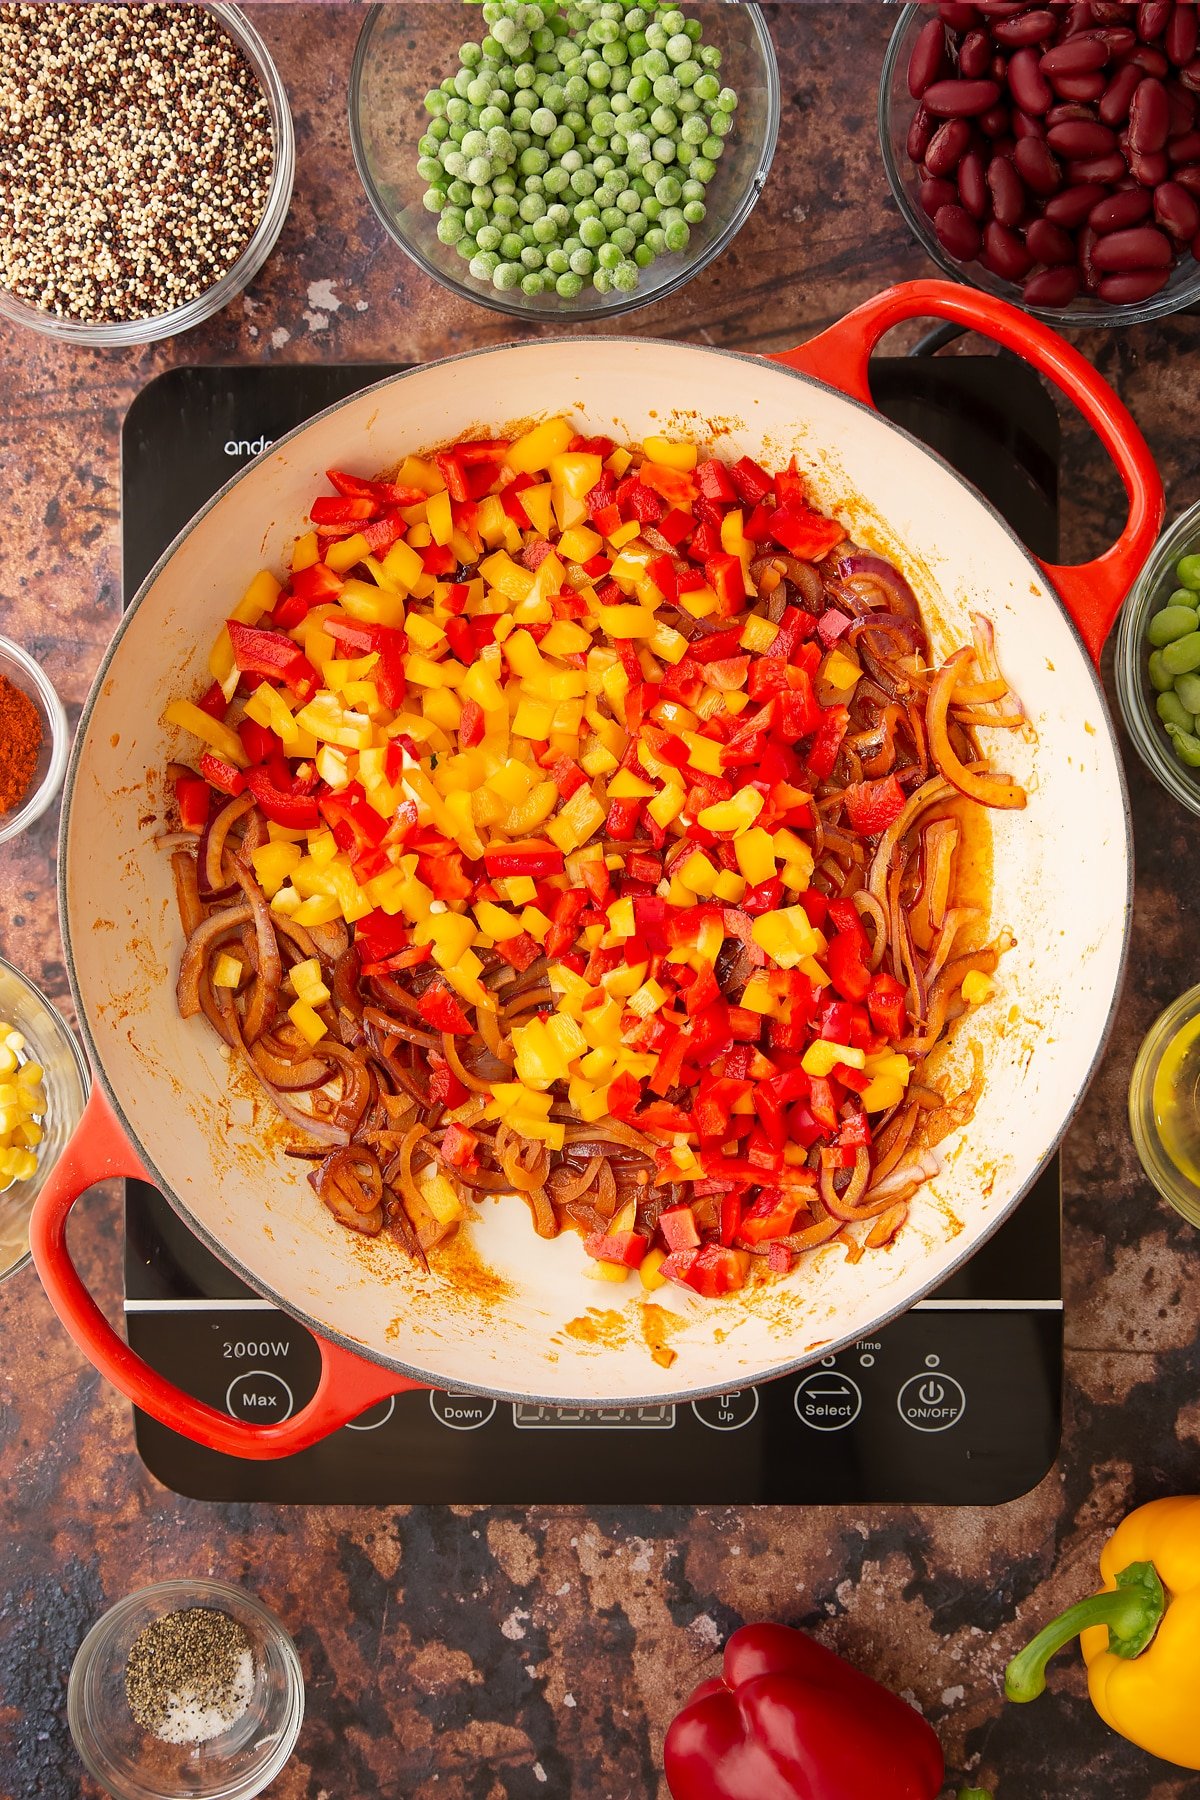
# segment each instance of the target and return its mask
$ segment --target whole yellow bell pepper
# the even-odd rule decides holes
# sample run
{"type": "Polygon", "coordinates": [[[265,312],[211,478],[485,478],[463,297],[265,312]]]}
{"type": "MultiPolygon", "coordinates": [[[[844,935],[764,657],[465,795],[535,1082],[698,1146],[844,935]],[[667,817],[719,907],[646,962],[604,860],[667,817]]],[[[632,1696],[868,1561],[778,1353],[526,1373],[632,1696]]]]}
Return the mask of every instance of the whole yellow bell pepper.
{"type": "Polygon", "coordinates": [[[1034,1699],[1045,1689],[1045,1666],[1053,1653],[1080,1634],[1092,1703],[1109,1726],[1142,1749],[1187,1769],[1200,1769],[1200,1709],[1196,1675],[1200,1664],[1200,1495],[1159,1499],[1134,1511],[1119,1525],[1100,1556],[1104,1590],[1078,1603],[1046,1627],[1007,1667],[1005,1685],[1008,1698],[1022,1702],[1034,1699]]]}

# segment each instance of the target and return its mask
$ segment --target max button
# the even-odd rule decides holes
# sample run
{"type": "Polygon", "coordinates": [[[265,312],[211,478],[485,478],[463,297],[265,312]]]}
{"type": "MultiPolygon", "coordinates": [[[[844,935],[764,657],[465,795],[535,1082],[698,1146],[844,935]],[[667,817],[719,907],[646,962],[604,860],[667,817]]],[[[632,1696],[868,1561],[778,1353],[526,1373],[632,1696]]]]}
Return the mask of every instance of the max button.
{"type": "Polygon", "coordinates": [[[759,1395],[755,1387],[692,1402],[692,1410],[698,1420],[708,1428],[719,1431],[731,1431],[739,1429],[750,1423],[756,1415],[759,1407],[759,1395]]]}
{"type": "Polygon", "coordinates": [[[449,1428],[461,1431],[478,1429],[490,1422],[497,1410],[496,1399],[467,1392],[432,1390],[429,1396],[430,1407],[436,1419],[449,1428]]]}
{"type": "Polygon", "coordinates": [[[847,1428],[857,1419],[862,1407],[862,1393],[856,1382],[842,1371],[821,1369],[803,1378],[798,1385],[794,1402],[797,1415],[804,1424],[813,1430],[831,1432],[847,1428]]]}
{"type": "Polygon", "coordinates": [[[225,1399],[226,1410],[236,1418],[264,1424],[278,1423],[287,1419],[294,1411],[294,1397],[289,1385],[282,1377],[270,1371],[250,1370],[239,1375],[230,1382],[225,1399]]]}
{"type": "Polygon", "coordinates": [[[961,1420],[966,1408],[966,1396],[961,1384],[954,1378],[938,1371],[914,1375],[903,1384],[897,1396],[897,1407],[904,1422],[916,1430],[927,1432],[940,1432],[951,1428],[961,1420]]]}

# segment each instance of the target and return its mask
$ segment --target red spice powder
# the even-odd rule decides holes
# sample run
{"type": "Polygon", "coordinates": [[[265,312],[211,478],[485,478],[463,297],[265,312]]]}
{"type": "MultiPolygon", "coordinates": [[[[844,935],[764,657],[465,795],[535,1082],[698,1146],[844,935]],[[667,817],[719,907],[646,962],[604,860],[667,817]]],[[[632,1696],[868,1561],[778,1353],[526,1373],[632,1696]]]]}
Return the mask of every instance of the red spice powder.
{"type": "Polygon", "coordinates": [[[4,675],[0,675],[0,816],[13,811],[23,800],[34,777],[43,735],[41,718],[34,703],[4,675]]]}

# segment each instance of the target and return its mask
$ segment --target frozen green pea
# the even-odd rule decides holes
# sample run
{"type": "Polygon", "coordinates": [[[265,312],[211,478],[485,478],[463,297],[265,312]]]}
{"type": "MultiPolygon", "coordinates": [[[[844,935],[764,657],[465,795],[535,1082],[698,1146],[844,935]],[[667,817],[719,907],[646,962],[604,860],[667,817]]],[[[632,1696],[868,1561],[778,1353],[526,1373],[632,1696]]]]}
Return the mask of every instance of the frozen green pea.
{"type": "Polygon", "coordinates": [[[666,168],[676,160],[676,146],[673,140],[663,137],[659,137],[654,140],[652,148],[654,158],[666,168]]]}
{"type": "Polygon", "coordinates": [[[702,66],[692,56],[676,66],[674,73],[676,80],[683,89],[691,88],[702,75],[702,66]]]}
{"type": "Polygon", "coordinates": [[[648,48],[645,54],[646,73],[654,75],[666,73],[666,59],[661,54],[669,35],[663,27],[661,20],[656,19],[651,21],[644,30],[648,48]],[[659,58],[659,65],[653,67],[650,60],[655,57],[659,58]]]}
{"type": "Polygon", "coordinates": [[[690,228],[685,220],[672,221],[665,229],[665,238],[667,249],[673,253],[679,253],[687,249],[690,238],[690,228]]]}
{"type": "Polygon", "coordinates": [[[613,21],[608,19],[600,18],[594,20],[588,28],[587,36],[589,43],[600,46],[615,40],[619,33],[619,26],[613,21]]]}
{"type": "Polygon", "coordinates": [[[636,241],[642,239],[650,228],[650,223],[646,218],[643,211],[629,218],[626,229],[633,234],[636,241]]]}
{"type": "Polygon", "coordinates": [[[592,197],[597,205],[602,211],[615,205],[617,194],[621,191],[620,186],[614,186],[612,182],[606,180],[594,190],[592,197]]]}
{"type": "Polygon", "coordinates": [[[563,249],[559,246],[555,246],[546,253],[546,268],[556,275],[569,272],[569,258],[563,249]]]}
{"type": "Polygon", "coordinates": [[[1200,767],[1200,738],[1172,723],[1168,723],[1166,729],[1171,738],[1177,757],[1187,766],[1194,768],[1200,767]]]}
{"type": "Polygon", "coordinates": [[[567,206],[556,202],[549,207],[546,215],[555,225],[560,232],[564,230],[569,226],[571,219],[571,213],[567,206]]]}
{"type": "Polygon", "coordinates": [[[711,133],[717,138],[724,138],[731,131],[733,123],[733,116],[729,112],[718,110],[712,114],[709,123],[711,133]]]}
{"type": "Polygon", "coordinates": [[[698,58],[706,70],[715,70],[720,67],[722,59],[719,49],[713,45],[700,45],[698,53],[698,58]]]}
{"type": "Polygon", "coordinates": [[[688,201],[683,208],[684,220],[690,226],[697,225],[703,222],[706,216],[707,208],[703,201],[688,201]]]}
{"type": "Polygon", "coordinates": [[[611,233],[624,225],[627,215],[618,208],[614,206],[600,210],[600,218],[607,232],[611,233]]]}
{"type": "Polygon", "coordinates": [[[441,157],[442,165],[447,175],[456,178],[460,178],[466,174],[468,165],[467,160],[460,150],[456,147],[445,149],[441,157]]]}
{"type": "Polygon", "coordinates": [[[501,93],[499,97],[504,104],[489,104],[482,109],[478,118],[478,127],[489,132],[498,128],[507,128],[508,112],[507,97],[501,93]]]}
{"type": "Polygon", "coordinates": [[[454,245],[466,234],[460,219],[444,215],[438,219],[436,234],[440,242],[447,245],[454,245]]]}
{"type": "Polygon", "coordinates": [[[606,234],[604,226],[598,218],[586,217],[579,224],[579,234],[582,245],[594,250],[604,243],[606,234]]]}
{"type": "Polygon", "coordinates": [[[589,65],[587,73],[587,78],[591,86],[596,89],[607,89],[610,84],[610,73],[608,67],[602,60],[589,65]]]}
{"type": "Polygon", "coordinates": [[[590,87],[586,79],[578,75],[571,75],[565,83],[564,88],[565,97],[570,107],[574,108],[585,105],[591,93],[590,87]]]}
{"type": "Polygon", "coordinates": [[[550,166],[550,158],[545,149],[539,146],[531,146],[520,153],[517,166],[523,175],[541,175],[550,166]]]}
{"type": "Polygon", "coordinates": [[[723,151],[724,146],[721,138],[709,135],[700,147],[701,157],[707,160],[715,165],[723,151]]]}
{"type": "Polygon", "coordinates": [[[1185,709],[1194,716],[1200,712],[1200,675],[1190,673],[1179,676],[1175,682],[1175,693],[1185,709]]]}
{"type": "Polygon", "coordinates": [[[702,156],[694,158],[689,167],[694,178],[706,184],[712,180],[716,173],[716,163],[706,157],[702,156]]]}
{"type": "Polygon", "coordinates": [[[544,107],[538,107],[531,115],[529,130],[536,136],[546,138],[555,130],[557,123],[554,113],[544,107]]]}
{"type": "Polygon", "coordinates": [[[597,252],[597,262],[602,269],[613,270],[623,261],[621,250],[611,243],[607,242],[601,244],[597,252]]]}
{"type": "Polygon", "coordinates": [[[1160,651],[1162,669],[1173,678],[1200,668],[1200,630],[1193,630],[1163,646],[1160,651]]]}
{"type": "Polygon", "coordinates": [[[535,193],[527,193],[522,199],[519,204],[518,210],[520,218],[527,223],[531,224],[536,220],[545,216],[548,209],[547,204],[542,195],[535,193]]]}
{"type": "Polygon", "coordinates": [[[557,277],[555,287],[557,294],[564,299],[575,299],[583,290],[583,280],[582,276],[572,271],[568,270],[557,277]]]}
{"type": "Polygon", "coordinates": [[[468,67],[474,67],[479,64],[483,56],[483,52],[481,46],[473,42],[467,42],[460,47],[459,54],[460,63],[468,67]]]}
{"type": "Polygon", "coordinates": [[[1156,710],[1159,718],[1164,725],[1171,726],[1188,733],[1195,732],[1195,715],[1188,711],[1175,689],[1159,693],[1156,700],[1156,710]]]}
{"type": "Polygon", "coordinates": [[[432,183],[440,180],[443,176],[444,171],[440,162],[436,156],[423,156],[418,159],[417,172],[424,181],[432,183]]]}
{"type": "Polygon", "coordinates": [[[559,157],[571,151],[575,143],[575,137],[570,128],[562,124],[557,124],[546,140],[548,150],[552,156],[559,157]]]}
{"type": "Polygon", "coordinates": [[[440,117],[445,114],[447,103],[447,96],[439,89],[434,88],[425,97],[424,103],[426,111],[433,117],[440,117]]]}
{"type": "Polygon", "coordinates": [[[492,283],[499,291],[506,291],[518,286],[526,273],[518,262],[502,261],[495,268],[492,275],[492,283]]]}
{"type": "Polygon", "coordinates": [[[651,127],[658,135],[663,136],[674,133],[678,127],[679,123],[676,113],[668,106],[659,105],[650,115],[649,123],[651,127]]]}
{"type": "Polygon", "coordinates": [[[592,165],[596,175],[602,179],[612,172],[616,166],[614,159],[606,152],[601,152],[596,157],[592,165]]]}
{"type": "Polygon", "coordinates": [[[448,138],[450,133],[450,124],[443,118],[435,118],[431,123],[428,138],[432,140],[436,148],[431,154],[439,153],[440,144],[448,138]]]}
{"type": "Polygon", "coordinates": [[[643,74],[653,82],[659,78],[669,74],[672,67],[660,48],[655,47],[647,51],[643,60],[643,74]]]}
{"type": "Polygon", "coordinates": [[[558,167],[551,167],[543,178],[545,192],[553,196],[558,196],[568,191],[570,187],[570,177],[565,169],[558,167]]]}
{"type": "Polygon", "coordinates": [[[671,64],[680,64],[690,59],[692,50],[692,42],[682,30],[669,37],[664,49],[666,56],[671,64]]]}
{"type": "Polygon", "coordinates": [[[627,93],[628,97],[635,105],[640,106],[649,101],[653,94],[653,87],[649,79],[643,74],[639,73],[631,77],[627,93]]]}
{"type": "Polygon", "coordinates": [[[1157,649],[1198,630],[1200,618],[1195,607],[1179,601],[1177,591],[1165,607],[1151,617],[1146,629],[1147,640],[1157,649]]]}
{"type": "Polygon", "coordinates": [[[664,105],[673,105],[678,99],[680,95],[680,83],[674,73],[661,75],[654,79],[652,86],[652,91],[656,101],[664,105]]]}
{"type": "Polygon", "coordinates": [[[532,115],[531,110],[524,105],[515,104],[509,116],[510,128],[513,133],[528,131],[532,115]]]}
{"type": "Polygon", "coordinates": [[[645,243],[639,243],[633,253],[633,260],[640,269],[650,266],[655,260],[654,254],[645,243]]]}
{"type": "Polygon", "coordinates": [[[588,276],[593,272],[595,265],[595,258],[591,250],[583,246],[569,253],[570,270],[580,276],[588,276]]]}
{"type": "Polygon", "coordinates": [[[493,201],[493,216],[504,221],[509,220],[517,216],[518,204],[513,196],[505,194],[498,194],[493,201]]]}
{"type": "Polygon", "coordinates": [[[662,209],[661,203],[652,195],[642,200],[642,213],[653,225],[660,219],[662,209]]]}
{"type": "Polygon", "coordinates": [[[705,197],[705,187],[703,183],[689,178],[683,182],[681,198],[685,203],[691,201],[703,201],[705,197]]]}
{"type": "Polygon", "coordinates": [[[620,292],[630,292],[635,290],[638,284],[639,272],[638,265],[633,260],[622,260],[612,272],[613,287],[620,292]]]}
{"type": "Polygon", "coordinates": [[[514,229],[503,235],[499,248],[502,259],[509,261],[518,259],[524,242],[514,229]]]}
{"type": "Polygon", "coordinates": [[[482,229],[486,228],[490,222],[490,215],[484,207],[473,204],[463,214],[464,229],[474,236],[482,229]]]}
{"type": "Polygon", "coordinates": [[[540,270],[545,264],[545,252],[535,243],[523,247],[519,261],[526,270],[540,270]]]}
{"type": "Polygon", "coordinates": [[[542,245],[550,244],[556,241],[558,229],[554,221],[547,216],[534,222],[532,228],[535,243],[542,245]]]}
{"type": "Polygon", "coordinates": [[[516,191],[516,180],[510,172],[506,171],[501,175],[494,177],[491,185],[496,194],[515,195],[516,191]]]}
{"type": "Polygon", "coordinates": [[[625,188],[617,197],[616,208],[625,215],[632,215],[640,209],[640,196],[631,188],[625,188]]]}
{"type": "Polygon", "coordinates": [[[486,224],[476,231],[475,237],[477,246],[480,251],[487,252],[499,250],[503,234],[496,225],[486,224]]]}
{"type": "Polygon", "coordinates": [[[469,266],[471,274],[478,280],[490,282],[494,271],[498,265],[499,259],[495,253],[485,252],[480,252],[471,258],[469,266]]]}
{"type": "Polygon", "coordinates": [[[655,198],[664,206],[673,207],[680,201],[682,193],[682,186],[678,179],[666,173],[656,184],[654,190],[655,198]]]}
{"type": "Polygon", "coordinates": [[[717,97],[716,104],[721,111],[727,113],[733,113],[738,105],[738,97],[735,91],[729,87],[723,87],[717,97]]]}
{"type": "Polygon", "coordinates": [[[612,278],[610,272],[602,267],[593,272],[592,285],[594,290],[601,295],[606,295],[612,291],[612,278]]]}

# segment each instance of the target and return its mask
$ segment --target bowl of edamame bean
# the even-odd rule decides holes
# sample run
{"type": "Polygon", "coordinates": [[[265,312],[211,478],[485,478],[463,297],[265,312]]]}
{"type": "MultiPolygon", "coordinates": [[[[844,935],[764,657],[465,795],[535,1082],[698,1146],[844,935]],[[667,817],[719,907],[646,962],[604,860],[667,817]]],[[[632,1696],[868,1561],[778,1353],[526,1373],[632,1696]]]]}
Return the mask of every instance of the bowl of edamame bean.
{"type": "Polygon", "coordinates": [[[1200,814],[1200,507],[1199,503],[1184,513],[1159,541],[1124,605],[1118,631],[1115,660],[1118,697],[1124,722],[1141,759],[1171,793],[1195,814],[1200,814]]]}
{"type": "Polygon", "coordinates": [[[707,0],[680,9],[661,0],[486,0],[481,10],[458,6],[372,7],[357,44],[350,82],[350,124],[355,160],[372,206],[391,237],[426,274],[465,298],[511,316],[537,320],[608,318],[670,295],[725,251],[753,209],[771,166],[780,122],[780,79],[769,30],[757,4],[707,0]]]}

